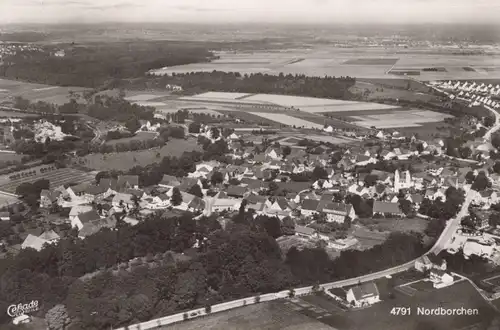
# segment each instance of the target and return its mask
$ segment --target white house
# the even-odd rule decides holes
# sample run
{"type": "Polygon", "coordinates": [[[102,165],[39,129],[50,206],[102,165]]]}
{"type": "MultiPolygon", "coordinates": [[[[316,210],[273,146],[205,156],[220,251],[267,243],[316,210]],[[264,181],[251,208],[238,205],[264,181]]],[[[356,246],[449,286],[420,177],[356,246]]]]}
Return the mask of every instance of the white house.
{"type": "Polygon", "coordinates": [[[133,200],[133,196],[132,194],[122,193],[118,193],[113,197],[112,202],[112,204],[115,209],[120,210],[129,210],[134,208],[135,204],[133,200]]]}
{"type": "Polygon", "coordinates": [[[236,199],[216,198],[211,205],[211,211],[214,212],[220,212],[225,210],[230,211],[235,211],[239,209],[241,205],[242,199],[236,199]]]}
{"type": "Polygon", "coordinates": [[[46,240],[36,236],[29,234],[23,242],[21,246],[22,249],[31,248],[40,251],[43,249],[45,244],[51,244],[46,240]]]}
{"type": "Polygon", "coordinates": [[[367,283],[364,283],[350,289],[349,290],[346,295],[346,300],[352,305],[356,307],[366,306],[371,305],[380,301],[379,292],[377,287],[375,283],[371,282],[367,283]]]}
{"type": "Polygon", "coordinates": [[[323,211],[326,215],[327,221],[332,222],[343,223],[347,216],[353,221],[356,217],[354,209],[351,204],[337,203],[329,203],[324,207],[323,211]]]}
{"type": "Polygon", "coordinates": [[[433,283],[434,288],[441,288],[446,287],[453,284],[454,282],[454,278],[450,275],[444,271],[440,269],[432,269],[430,272],[430,279],[433,283]]]}

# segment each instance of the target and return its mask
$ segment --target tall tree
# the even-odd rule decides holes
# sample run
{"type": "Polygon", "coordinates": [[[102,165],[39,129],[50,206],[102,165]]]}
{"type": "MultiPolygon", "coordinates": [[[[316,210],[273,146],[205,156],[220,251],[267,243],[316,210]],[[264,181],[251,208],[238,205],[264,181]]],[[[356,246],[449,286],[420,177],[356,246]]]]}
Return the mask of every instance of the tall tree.
{"type": "Polygon", "coordinates": [[[177,187],[174,187],[172,192],[171,201],[172,205],[177,206],[181,204],[183,200],[182,195],[180,191],[177,187]]]}

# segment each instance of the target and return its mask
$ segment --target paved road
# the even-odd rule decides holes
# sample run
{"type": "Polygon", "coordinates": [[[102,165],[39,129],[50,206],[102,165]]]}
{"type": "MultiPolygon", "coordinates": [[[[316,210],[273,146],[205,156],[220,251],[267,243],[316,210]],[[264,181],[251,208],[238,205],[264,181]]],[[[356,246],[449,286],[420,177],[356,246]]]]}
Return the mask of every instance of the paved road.
{"type": "MultiPolygon", "coordinates": [[[[423,255],[433,254],[437,254],[442,251],[460,225],[461,218],[467,214],[469,206],[473,198],[473,193],[468,193],[457,216],[449,220],[448,221],[446,226],[442,233],[432,248],[423,255]]],[[[326,289],[354,285],[358,284],[360,282],[369,282],[386,276],[391,275],[411,269],[414,266],[416,259],[406,263],[387,269],[378,272],[357,277],[339,281],[324,284],[320,285],[326,289]]]]}

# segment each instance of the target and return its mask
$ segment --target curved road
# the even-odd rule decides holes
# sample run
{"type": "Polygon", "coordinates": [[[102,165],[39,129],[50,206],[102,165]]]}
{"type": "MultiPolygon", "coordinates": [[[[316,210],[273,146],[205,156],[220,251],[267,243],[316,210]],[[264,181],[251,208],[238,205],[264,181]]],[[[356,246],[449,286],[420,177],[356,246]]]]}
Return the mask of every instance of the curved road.
{"type": "MultiPolygon", "coordinates": [[[[448,220],[446,226],[438,239],[432,247],[425,253],[422,256],[430,254],[437,254],[443,250],[460,225],[460,221],[468,212],[468,207],[473,199],[474,193],[471,189],[467,194],[459,212],[454,218],[448,220]]],[[[390,276],[410,269],[414,267],[415,261],[419,259],[420,257],[400,265],[377,272],[343,280],[321,284],[320,287],[326,289],[355,285],[359,283],[372,281],[386,276],[390,276]]],[[[490,141],[492,133],[493,133],[500,129],[500,114],[491,108],[486,106],[485,107],[495,114],[495,124],[484,136],[485,141],[490,141]]],[[[307,287],[299,288],[294,289],[296,295],[304,294],[311,293],[313,290],[311,286],[307,287]]],[[[241,306],[234,301],[234,306],[224,310],[226,310],[240,307],[241,306]]],[[[276,293],[276,299],[280,298],[280,293],[276,293]]],[[[228,302],[225,304],[232,304],[233,302],[228,302]]],[[[135,325],[127,328],[132,329],[135,325]]],[[[210,209],[209,204],[206,208],[210,209]]],[[[146,327],[149,329],[154,327],[146,327]]]]}

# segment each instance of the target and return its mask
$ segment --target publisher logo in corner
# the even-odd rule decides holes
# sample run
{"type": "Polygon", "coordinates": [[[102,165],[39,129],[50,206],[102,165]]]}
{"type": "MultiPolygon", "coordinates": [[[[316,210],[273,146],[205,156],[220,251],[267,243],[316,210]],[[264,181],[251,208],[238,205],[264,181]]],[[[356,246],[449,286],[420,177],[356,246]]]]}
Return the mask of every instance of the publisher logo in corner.
{"type": "Polygon", "coordinates": [[[16,305],[14,304],[9,306],[7,310],[7,314],[11,317],[17,317],[28,313],[37,311],[39,307],[38,301],[33,299],[30,303],[26,304],[22,304],[20,303],[16,305]]]}

